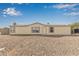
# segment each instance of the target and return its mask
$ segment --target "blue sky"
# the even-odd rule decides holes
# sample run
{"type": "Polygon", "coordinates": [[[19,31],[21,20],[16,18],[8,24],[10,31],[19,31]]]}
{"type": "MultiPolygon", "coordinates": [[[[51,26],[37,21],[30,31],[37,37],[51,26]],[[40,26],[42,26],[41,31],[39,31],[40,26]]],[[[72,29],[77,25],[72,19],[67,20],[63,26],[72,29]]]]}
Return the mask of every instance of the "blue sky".
{"type": "Polygon", "coordinates": [[[27,24],[35,22],[45,23],[45,24],[49,22],[51,24],[70,24],[74,22],[78,22],[79,20],[79,4],[75,3],[76,4],[71,3],[73,4],[69,3],[70,4],[64,3],[24,3],[26,4],[20,3],[3,3],[1,4],[0,2],[0,27],[4,27],[9,26],[12,22],[16,22],[18,24],[27,24]]]}

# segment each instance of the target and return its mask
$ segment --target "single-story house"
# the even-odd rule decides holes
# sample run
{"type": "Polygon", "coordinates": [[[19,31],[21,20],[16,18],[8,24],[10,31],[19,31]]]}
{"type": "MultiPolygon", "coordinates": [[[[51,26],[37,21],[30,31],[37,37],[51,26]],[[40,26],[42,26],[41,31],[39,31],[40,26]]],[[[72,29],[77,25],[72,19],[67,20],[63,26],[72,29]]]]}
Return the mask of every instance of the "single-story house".
{"type": "Polygon", "coordinates": [[[79,34],[79,27],[76,28],[75,26],[73,30],[70,25],[54,25],[46,24],[42,24],[37,22],[37,23],[30,24],[26,25],[18,25],[15,23],[12,25],[11,25],[9,30],[11,31],[9,31],[10,35],[66,35],[79,34]]]}

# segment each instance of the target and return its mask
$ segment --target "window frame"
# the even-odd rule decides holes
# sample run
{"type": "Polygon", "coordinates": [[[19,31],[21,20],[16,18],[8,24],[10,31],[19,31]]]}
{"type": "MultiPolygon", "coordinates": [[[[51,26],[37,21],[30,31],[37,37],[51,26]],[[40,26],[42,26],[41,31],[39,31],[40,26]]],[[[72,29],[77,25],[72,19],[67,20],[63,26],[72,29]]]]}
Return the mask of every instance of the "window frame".
{"type": "Polygon", "coordinates": [[[49,32],[52,33],[54,32],[54,27],[49,27],[49,32]]]}
{"type": "Polygon", "coordinates": [[[32,30],[31,28],[32,33],[40,33],[40,27],[32,27],[32,30]]]}

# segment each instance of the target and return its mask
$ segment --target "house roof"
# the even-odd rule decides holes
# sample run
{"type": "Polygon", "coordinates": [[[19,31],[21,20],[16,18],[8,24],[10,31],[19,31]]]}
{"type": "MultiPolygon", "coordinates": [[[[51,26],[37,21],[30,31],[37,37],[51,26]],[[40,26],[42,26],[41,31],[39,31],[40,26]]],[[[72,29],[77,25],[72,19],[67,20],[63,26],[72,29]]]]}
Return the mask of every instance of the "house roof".
{"type": "MultiPolygon", "coordinates": [[[[44,24],[37,22],[34,23],[26,25],[22,25],[16,24],[17,27],[21,27],[28,26],[36,24],[36,25],[39,24],[45,26],[55,26],[53,27],[57,26],[55,27],[60,26],[71,26],[69,25],[58,25],[48,24],[44,24]]],[[[13,26],[12,24],[11,26],[13,26]]]]}

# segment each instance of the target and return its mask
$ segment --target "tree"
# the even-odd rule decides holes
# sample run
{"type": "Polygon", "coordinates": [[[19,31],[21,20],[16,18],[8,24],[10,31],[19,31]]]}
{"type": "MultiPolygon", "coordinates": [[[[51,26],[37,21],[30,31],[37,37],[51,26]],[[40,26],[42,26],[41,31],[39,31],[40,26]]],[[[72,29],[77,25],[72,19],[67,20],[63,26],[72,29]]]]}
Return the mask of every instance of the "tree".
{"type": "Polygon", "coordinates": [[[77,27],[79,27],[79,22],[74,22],[76,23],[72,23],[71,26],[72,28],[77,27]]]}
{"type": "Polygon", "coordinates": [[[79,28],[79,22],[75,22],[75,23],[70,24],[71,28],[71,31],[73,34],[74,28],[79,28]]]}

